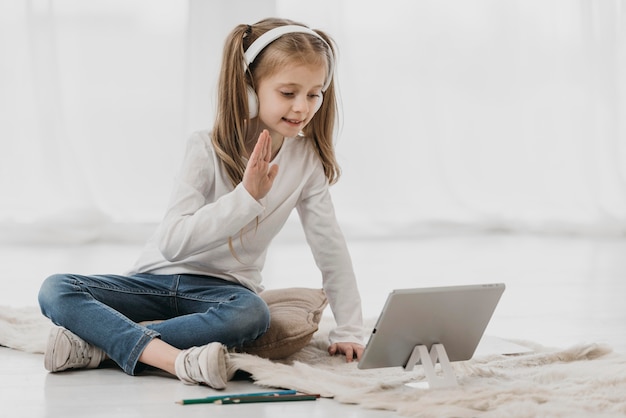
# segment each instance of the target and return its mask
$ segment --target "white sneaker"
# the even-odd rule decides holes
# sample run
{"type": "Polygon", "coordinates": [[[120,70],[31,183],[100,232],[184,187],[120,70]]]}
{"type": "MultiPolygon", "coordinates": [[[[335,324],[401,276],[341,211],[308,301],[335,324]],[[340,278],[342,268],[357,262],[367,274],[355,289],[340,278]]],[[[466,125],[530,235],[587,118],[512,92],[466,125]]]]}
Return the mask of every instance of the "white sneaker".
{"type": "Polygon", "coordinates": [[[182,351],[177,357],[175,363],[175,369],[177,377],[186,384],[205,384],[215,389],[224,389],[228,380],[232,378],[236,370],[232,366],[229,361],[229,355],[225,345],[215,342],[203,346],[190,348],[182,351]]]}
{"type": "Polygon", "coordinates": [[[51,330],[49,336],[46,351],[44,357],[44,365],[47,370],[51,372],[56,372],[68,369],[83,368],[97,368],[106,356],[104,351],[86,342],[65,328],[60,327],[56,327],[51,330]]]}

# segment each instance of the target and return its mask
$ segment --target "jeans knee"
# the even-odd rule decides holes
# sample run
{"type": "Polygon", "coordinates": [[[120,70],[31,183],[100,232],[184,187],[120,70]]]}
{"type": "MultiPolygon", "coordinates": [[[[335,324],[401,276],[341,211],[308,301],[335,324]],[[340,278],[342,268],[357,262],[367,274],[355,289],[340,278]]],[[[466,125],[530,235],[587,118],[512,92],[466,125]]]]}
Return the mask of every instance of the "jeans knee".
{"type": "Polygon", "coordinates": [[[243,324],[243,323],[247,324],[247,330],[246,334],[250,336],[251,339],[255,339],[261,336],[268,330],[270,323],[270,313],[268,305],[257,295],[251,295],[250,300],[246,304],[245,312],[239,323],[243,324]]]}
{"type": "Polygon", "coordinates": [[[60,303],[60,299],[63,293],[63,287],[68,283],[68,276],[60,274],[56,274],[51,276],[50,276],[43,281],[38,294],[38,300],[41,310],[45,314],[51,309],[60,303]]]}

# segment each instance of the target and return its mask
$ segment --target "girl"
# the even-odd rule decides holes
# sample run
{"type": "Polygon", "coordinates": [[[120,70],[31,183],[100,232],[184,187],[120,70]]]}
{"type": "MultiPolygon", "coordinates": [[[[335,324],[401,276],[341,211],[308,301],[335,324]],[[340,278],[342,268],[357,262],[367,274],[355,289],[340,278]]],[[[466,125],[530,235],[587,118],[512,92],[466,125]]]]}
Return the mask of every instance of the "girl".
{"type": "Polygon", "coordinates": [[[94,368],[107,356],[132,376],[148,365],[167,371],[188,384],[203,383],[220,390],[233,373],[227,352],[261,336],[269,326],[269,309],[258,294],[262,289],[261,274],[268,246],[296,207],[315,259],[322,272],[324,288],[338,326],[330,334],[329,354],[343,354],[349,362],[363,352],[361,303],[346,244],[335,218],[328,187],[338,179],[339,169],[334,155],[332,135],[337,111],[333,78],[335,53],[329,36],[289,20],[267,19],[252,25],[238,25],[227,38],[219,82],[217,117],[212,132],[196,132],[189,140],[184,160],[166,215],[132,270],[125,276],[53,275],[44,282],[38,295],[42,312],[59,326],[50,333],[44,366],[52,372],[75,368],[94,368]],[[139,325],[139,321],[162,320],[151,325],[139,325]]]}

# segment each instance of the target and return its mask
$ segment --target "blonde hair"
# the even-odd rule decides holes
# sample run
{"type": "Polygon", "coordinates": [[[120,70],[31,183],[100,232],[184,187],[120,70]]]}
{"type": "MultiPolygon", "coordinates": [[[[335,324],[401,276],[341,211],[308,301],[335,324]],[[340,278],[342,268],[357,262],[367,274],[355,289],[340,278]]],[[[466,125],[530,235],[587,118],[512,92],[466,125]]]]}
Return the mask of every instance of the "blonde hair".
{"type": "MultiPolygon", "coordinates": [[[[327,43],[314,36],[303,33],[288,33],[275,40],[260,53],[249,67],[249,71],[244,70],[244,54],[248,47],[262,34],[276,27],[287,25],[305,25],[286,19],[268,18],[251,25],[237,25],[227,37],[224,48],[218,88],[217,110],[212,135],[213,145],[233,186],[237,185],[242,181],[246,163],[240,158],[247,155],[245,143],[249,129],[255,129],[250,125],[247,92],[248,85],[254,87],[261,80],[273,74],[281,68],[292,63],[318,64],[325,62],[331,68],[330,63],[335,61],[335,51],[331,38],[322,31],[315,30],[327,43]]],[[[319,156],[326,176],[330,184],[336,183],[340,175],[340,168],[336,160],[333,143],[333,136],[337,111],[337,103],[332,73],[328,75],[330,83],[324,94],[324,98],[321,107],[303,130],[306,140],[311,141],[319,156]]]]}

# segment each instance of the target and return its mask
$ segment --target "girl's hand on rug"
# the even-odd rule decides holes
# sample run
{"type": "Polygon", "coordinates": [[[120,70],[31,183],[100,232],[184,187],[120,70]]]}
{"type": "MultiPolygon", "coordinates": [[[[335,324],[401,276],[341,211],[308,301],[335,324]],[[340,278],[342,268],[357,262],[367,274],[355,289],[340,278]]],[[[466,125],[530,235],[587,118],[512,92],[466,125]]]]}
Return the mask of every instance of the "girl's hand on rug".
{"type": "Polygon", "coordinates": [[[328,349],[329,355],[333,356],[337,354],[344,354],[347,362],[351,362],[355,359],[360,360],[364,350],[364,346],[360,344],[354,343],[333,343],[328,349]]]}

